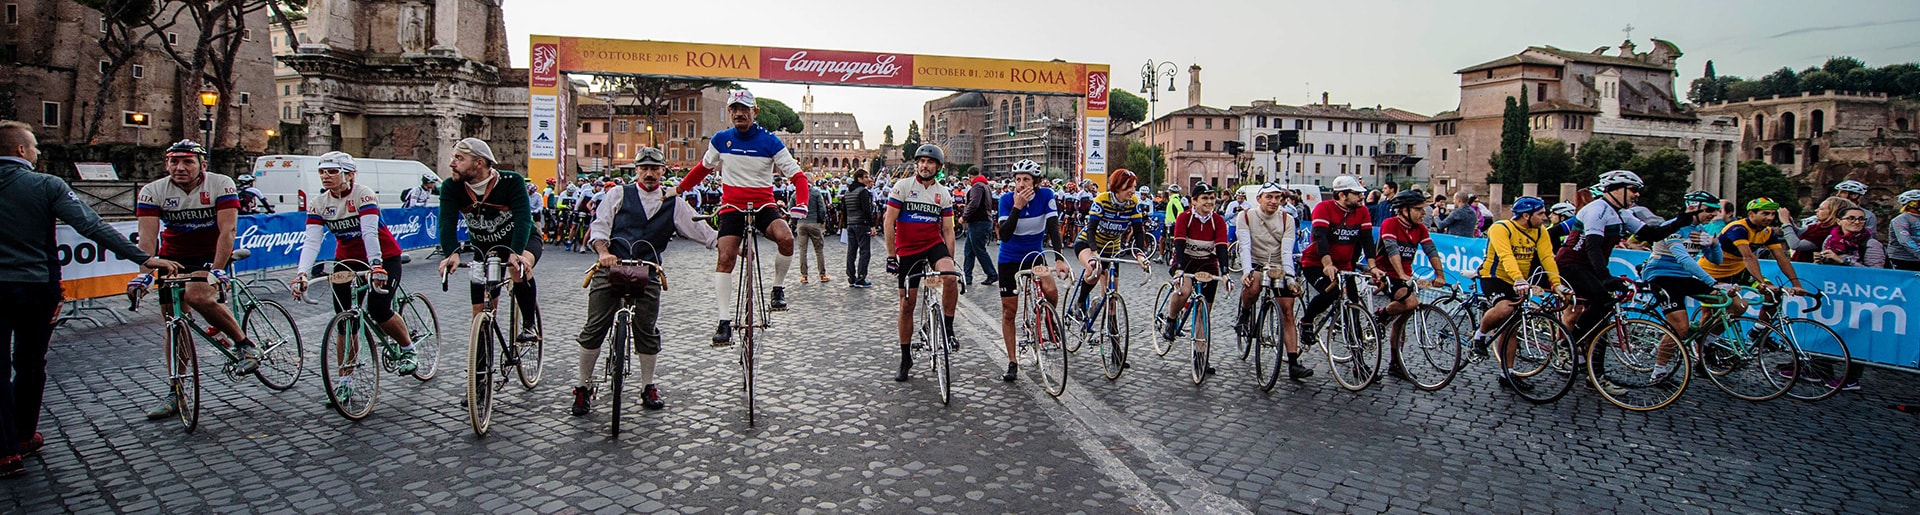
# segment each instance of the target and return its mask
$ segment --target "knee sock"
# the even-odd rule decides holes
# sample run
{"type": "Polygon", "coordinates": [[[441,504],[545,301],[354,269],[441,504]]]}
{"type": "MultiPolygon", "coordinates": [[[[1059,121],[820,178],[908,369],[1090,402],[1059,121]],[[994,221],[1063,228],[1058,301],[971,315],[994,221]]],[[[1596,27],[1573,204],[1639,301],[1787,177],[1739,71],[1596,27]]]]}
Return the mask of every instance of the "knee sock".
{"type": "Polygon", "coordinates": [[[911,363],[911,344],[903,344],[899,346],[901,355],[901,362],[903,366],[907,365],[911,363]]]}
{"type": "Polygon", "coordinates": [[[538,317],[537,292],[534,278],[528,278],[525,282],[517,285],[513,290],[514,297],[519,302],[523,327],[534,327],[537,323],[538,317]]]}
{"type": "Polygon", "coordinates": [[[1287,359],[1289,364],[1297,364],[1300,353],[1296,352],[1288,352],[1287,355],[1287,359]]]}
{"type": "Polygon", "coordinates": [[[1083,282],[1076,299],[1076,306],[1080,308],[1086,308],[1093,287],[1083,282]]]}
{"type": "Polygon", "coordinates": [[[771,287],[776,288],[780,288],[784,286],[784,280],[791,264],[792,256],[788,255],[777,255],[774,260],[775,268],[771,287]]]}
{"type": "Polygon", "coordinates": [[[714,308],[718,321],[731,321],[735,300],[735,277],[733,273],[727,272],[715,272],[715,280],[716,292],[714,296],[714,308]]]}
{"type": "Polygon", "coordinates": [[[943,318],[944,327],[946,332],[950,338],[954,338],[953,329],[953,325],[955,317],[952,315],[944,315],[943,318]]]}
{"type": "Polygon", "coordinates": [[[636,354],[640,367],[640,381],[642,385],[650,385],[654,384],[654,377],[655,367],[657,360],[657,355],[649,354],[636,354]]]}
{"type": "Polygon", "coordinates": [[[601,353],[601,349],[597,348],[589,349],[583,348],[581,351],[581,356],[579,364],[578,376],[579,386],[591,388],[593,385],[593,373],[601,353]]]}

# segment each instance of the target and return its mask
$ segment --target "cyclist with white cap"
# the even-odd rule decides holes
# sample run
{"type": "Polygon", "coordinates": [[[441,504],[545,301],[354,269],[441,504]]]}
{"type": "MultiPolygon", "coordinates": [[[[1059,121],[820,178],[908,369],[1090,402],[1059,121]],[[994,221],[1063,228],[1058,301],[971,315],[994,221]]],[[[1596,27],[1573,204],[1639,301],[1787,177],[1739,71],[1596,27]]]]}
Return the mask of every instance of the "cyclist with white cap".
{"type": "MultiPolygon", "coordinates": [[[[1281,266],[1290,281],[1297,277],[1295,253],[1297,224],[1292,213],[1280,206],[1287,194],[1278,183],[1270,182],[1263,185],[1256,196],[1257,205],[1238,212],[1236,226],[1246,229],[1237,243],[1243,278],[1235,333],[1248,334],[1260,290],[1264,285],[1261,276],[1269,266],[1281,266]]],[[[1297,286],[1290,286],[1275,293],[1290,378],[1299,379],[1313,376],[1312,370],[1299,364],[1298,333],[1294,305],[1299,293],[1297,286]]]]}
{"type": "MultiPolygon", "coordinates": [[[[396,374],[409,375],[417,368],[416,355],[409,332],[402,319],[392,311],[394,291],[384,285],[401,281],[401,248],[392,234],[381,222],[377,197],[372,188],[354,181],[357,171],[356,161],[347,153],[336,151],[321,155],[316,168],[323,190],[310,198],[306,211],[305,237],[299,256],[299,264],[290,286],[297,295],[305,295],[309,274],[314,267],[326,232],[332,232],[336,240],[334,269],[326,272],[369,271],[374,288],[368,293],[365,304],[368,317],[386,334],[399,344],[399,353],[392,357],[396,374]]],[[[336,313],[352,307],[353,291],[351,283],[333,283],[333,306],[336,313]]],[[[353,397],[352,370],[343,370],[335,388],[337,398],[353,397]]]]}
{"type": "Polygon", "coordinates": [[[1560,202],[1552,205],[1549,211],[1549,238],[1552,250],[1556,252],[1565,242],[1569,235],[1580,230],[1575,216],[1578,208],[1569,202],[1560,202]]]}
{"type": "Polygon", "coordinates": [[[774,194],[777,180],[791,181],[793,198],[807,199],[810,192],[808,179],[801,167],[780,139],[754,121],[759,112],[754,94],[744,88],[729,92],[726,112],[734,127],[714,134],[706,153],[676,188],[676,194],[687,191],[714,172],[719,172],[722,186],[717,218],[719,255],[716,264],[714,309],[719,319],[712,341],[716,346],[731,343],[735,283],[734,268],[738,257],[739,239],[744,236],[749,223],[777,245],[770,302],[770,310],[785,310],[784,281],[794,253],[794,235],[785,218],[805,218],[809,209],[805,202],[798,202],[783,211],[774,194]]]}
{"type": "Polygon", "coordinates": [[[1368,257],[1369,274],[1377,280],[1385,278],[1386,274],[1376,258],[1371,214],[1364,204],[1366,189],[1356,177],[1343,175],[1336,178],[1331,186],[1335,198],[1321,202],[1312,209],[1312,241],[1301,254],[1302,271],[1307,281],[1317,292],[1306,308],[1301,338],[1309,342],[1314,341],[1313,325],[1318,316],[1341,298],[1333,294],[1341,288],[1337,274],[1354,270],[1361,256],[1368,257]]]}

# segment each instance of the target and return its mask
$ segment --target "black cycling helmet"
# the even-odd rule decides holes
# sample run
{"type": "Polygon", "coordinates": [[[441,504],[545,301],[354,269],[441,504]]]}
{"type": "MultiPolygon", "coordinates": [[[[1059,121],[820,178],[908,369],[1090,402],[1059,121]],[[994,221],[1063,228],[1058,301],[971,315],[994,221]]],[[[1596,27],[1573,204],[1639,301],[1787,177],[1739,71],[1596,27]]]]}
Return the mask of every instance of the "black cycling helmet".
{"type": "Polygon", "coordinates": [[[938,146],[934,144],[922,144],[916,151],[914,157],[915,160],[922,157],[926,157],[931,158],[944,165],[944,151],[938,146]]]}
{"type": "Polygon", "coordinates": [[[1415,189],[1410,189],[1396,194],[1391,200],[1391,206],[1396,209],[1416,207],[1428,201],[1428,197],[1422,191],[1415,189]]]}

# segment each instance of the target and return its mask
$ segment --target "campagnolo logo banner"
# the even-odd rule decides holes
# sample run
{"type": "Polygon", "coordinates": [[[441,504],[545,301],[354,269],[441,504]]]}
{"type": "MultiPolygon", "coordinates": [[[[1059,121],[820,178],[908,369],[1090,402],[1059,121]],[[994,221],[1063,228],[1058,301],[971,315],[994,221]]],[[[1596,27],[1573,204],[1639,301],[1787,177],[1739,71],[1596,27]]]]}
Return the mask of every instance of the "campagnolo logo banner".
{"type": "Polygon", "coordinates": [[[782,80],[819,81],[823,80],[861,84],[911,85],[912,55],[907,55],[838,51],[773,48],[762,48],[762,77],[770,79],[782,80]]]}

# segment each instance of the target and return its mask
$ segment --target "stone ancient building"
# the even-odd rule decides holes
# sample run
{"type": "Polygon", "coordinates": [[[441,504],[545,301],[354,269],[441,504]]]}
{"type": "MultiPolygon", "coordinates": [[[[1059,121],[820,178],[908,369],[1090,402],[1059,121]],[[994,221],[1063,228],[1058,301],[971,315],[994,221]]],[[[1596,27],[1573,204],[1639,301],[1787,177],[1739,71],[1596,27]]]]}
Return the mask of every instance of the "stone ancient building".
{"type": "Polygon", "coordinates": [[[819,113],[798,113],[806,127],[800,134],[777,133],[804,168],[811,172],[819,172],[839,174],[848,170],[866,168],[876,151],[865,146],[863,133],[854,114],[841,112],[819,113]]]}
{"type": "Polygon", "coordinates": [[[1031,159],[1053,174],[1064,177],[1076,174],[1075,150],[1079,123],[1075,97],[971,92],[960,92],[924,103],[921,123],[925,142],[942,145],[952,163],[973,165],[990,176],[1008,175],[1013,164],[1021,159],[1031,159]]]}
{"type": "Polygon", "coordinates": [[[629,94],[609,98],[605,93],[581,94],[576,109],[579,132],[575,150],[581,171],[601,172],[611,168],[630,167],[640,148],[651,146],[660,148],[667,158],[669,169],[690,169],[705,152],[713,133],[729,127],[724,114],[725,90],[710,88],[697,93],[679,92],[667,97],[664,110],[656,114],[650,124],[643,107],[629,94]]]}
{"type": "MultiPolygon", "coordinates": [[[[0,117],[29,123],[42,143],[93,144],[124,143],[150,147],[163,146],[183,138],[204,139],[199,123],[204,113],[197,96],[203,84],[197,77],[184,77],[181,68],[166,53],[163,44],[192,45],[201,35],[190,23],[178,23],[144,40],[102,96],[98,89],[106,56],[100,45],[104,25],[101,13],[67,0],[8,0],[0,19],[0,117]],[[91,109],[102,102],[106,104],[97,135],[92,142],[84,141],[91,109]]],[[[273,84],[268,17],[264,9],[246,16],[232,75],[234,84],[216,110],[218,145],[257,152],[265,147],[277,114],[273,84]]],[[[122,177],[134,177],[123,168],[122,177]]],[[[147,29],[136,29],[136,37],[147,29]]]]}
{"type": "Polygon", "coordinates": [[[1862,93],[1839,91],[1819,91],[1734,102],[1716,102],[1699,106],[1700,113],[1729,116],[1741,123],[1740,159],[1761,160],[1775,165],[1799,184],[1798,195],[1803,203],[1815,202],[1829,195],[1834,184],[1850,179],[1869,184],[1869,203],[1890,204],[1893,196],[1909,188],[1909,181],[1920,162],[1920,109],[1912,102],[1889,99],[1884,93],[1862,93]]]}
{"type": "MultiPolygon", "coordinates": [[[[524,170],[529,150],[527,70],[511,68],[499,0],[314,0],[308,9],[307,42],[279,60],[299,73],[300,116],[306,127],[304,153],[313,154],[338,149],[363,157],[416,160],[447,174],[453,143],[466,136],[488,140],[503,169],[524,170]]],[[[563,94],[560,128],[577,129],[570,115],[571,94],[563,94]]],[[[576,165],[565,153],[562,170],[574,170],[576,165]]],[[[561,130],[561,137],[572,137],[574,130],[561,130]]]]}
{"type": "Polygon", "coordinates": [[[1627,140],[1643,151],[1659,147],[1675,147],[1689,154],[1695,167],[1692,188],[1712,191],[1724,197],[1736,197],[1739,131],[1731,117],[1698,115],[1679,102],[1675,94],[1675,63],[1683,53],[1670,42],[1654,38],[1652,51],[1636,53],[1634,43],[1625,40],[1613,55],[1603,46],[1591,52],[1568,51],[1550,46],[1530,47],[1520,53],[1458,70],[1461,94],[1459,108],[1433,116],[1434,131],[1431,157],[1433,192],[1486,192],[1490,157],[1499,149],[1505,100],[1526,95],[1532,117],[1531,137],[1564,140],[1574,152],[1591,140],[1627,140]]]}

